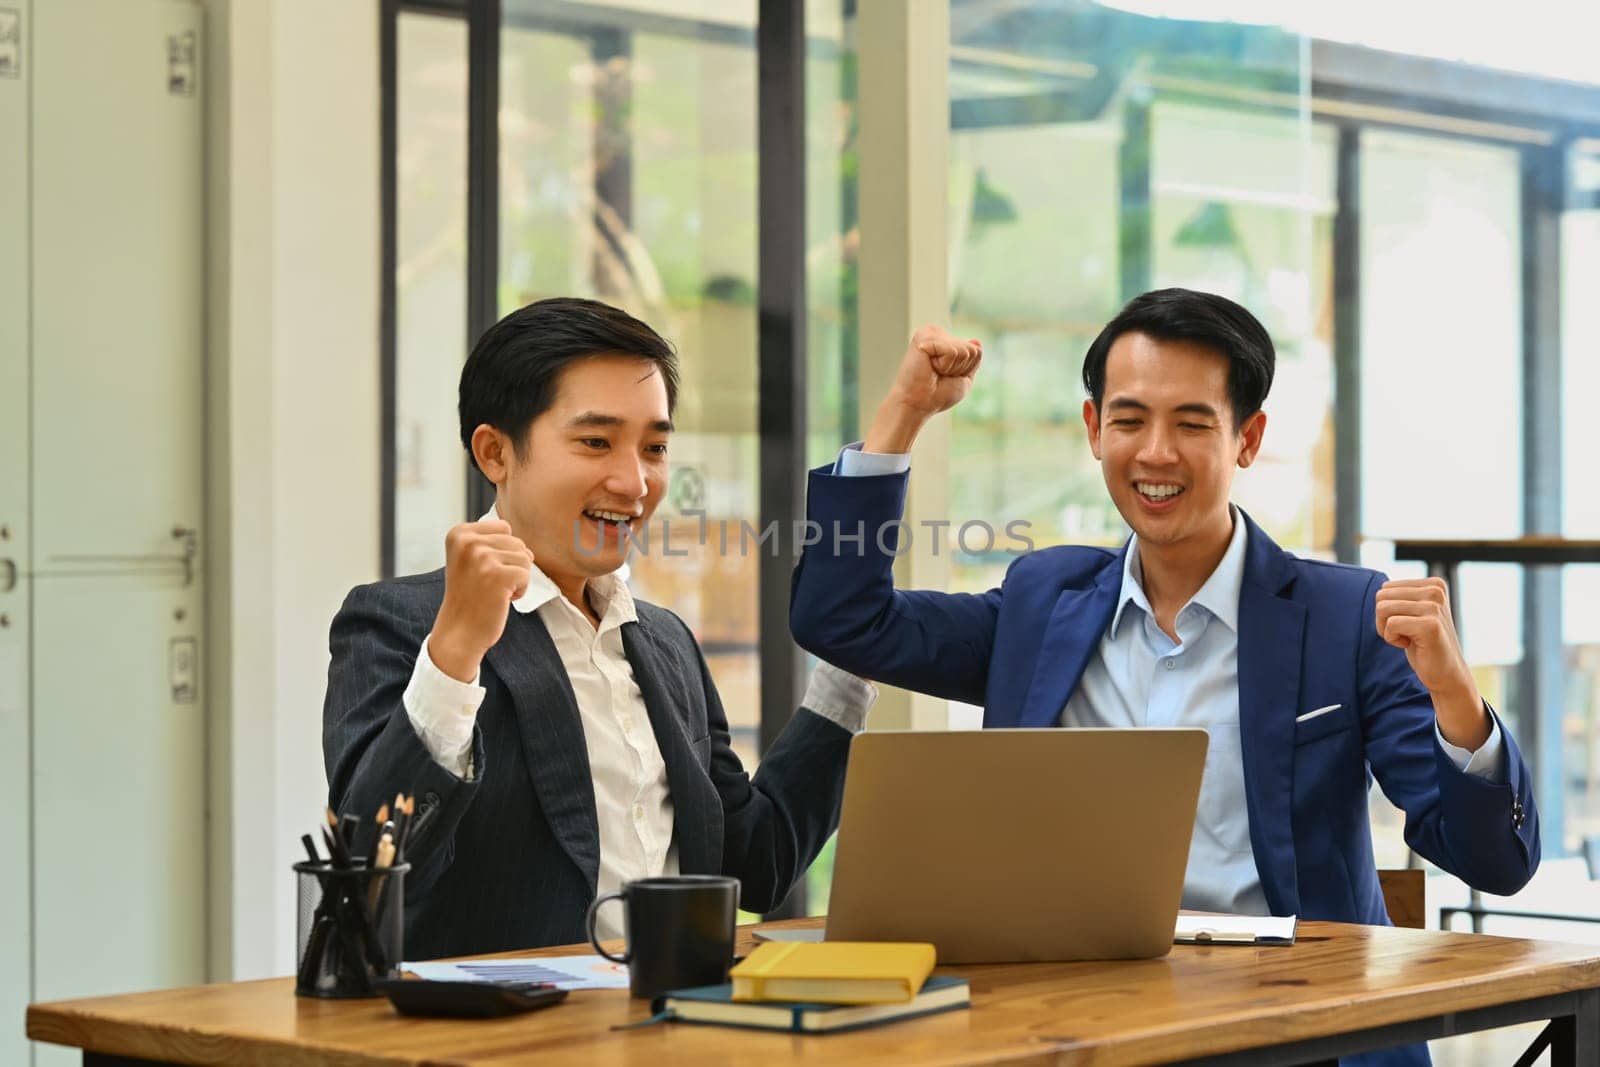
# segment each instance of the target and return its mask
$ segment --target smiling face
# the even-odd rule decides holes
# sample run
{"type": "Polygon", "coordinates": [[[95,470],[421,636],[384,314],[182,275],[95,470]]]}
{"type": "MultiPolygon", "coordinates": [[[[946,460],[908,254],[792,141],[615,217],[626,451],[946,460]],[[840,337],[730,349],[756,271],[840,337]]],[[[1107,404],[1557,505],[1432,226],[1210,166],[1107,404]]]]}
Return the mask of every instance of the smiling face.
{"type": "MultiPolygon", "coordinates": [[[[617,570],[626,559],[628,526],[637,537],[664,495],[668,476],[667,444],[672,430],[666,385],[655,363],[631,356],[599,355],[578,360],[561,371],[553,404],[532,421],[520,450],[484,471],[496,483],[498,512],[535,554],[536,565],[562,587],[617,570]]],[[[479,432],[499,433],[485,426],[479,432]]]]}
{"type": "Polygon", "coordinates": [[[1093,454],[1101,462],[1104,478],[1117,509],[1142,542],[1156,548],[1191,549],[1203,554],[1225,545],[1232,529],[1228,502],[1235,468],[1250,466],[1259,449],[1267,417],[1258,411],[1236,428],[1228,387],[1229,359],[1210,347],[1186,341],[1161,341],[1139,332],[1127,332],[1116,338],[1107,355],[1102,406],[1097,412],[1093,401],[1085,401],[1084,417],[1093,454]]]}

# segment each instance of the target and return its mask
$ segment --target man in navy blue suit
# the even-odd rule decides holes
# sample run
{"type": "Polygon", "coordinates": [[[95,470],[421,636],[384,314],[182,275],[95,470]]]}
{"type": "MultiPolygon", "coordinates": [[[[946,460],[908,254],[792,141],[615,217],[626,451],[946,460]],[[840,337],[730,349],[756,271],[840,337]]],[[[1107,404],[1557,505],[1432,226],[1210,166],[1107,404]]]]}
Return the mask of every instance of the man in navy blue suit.
{"type": "MultiPolygon", "coordinates": [[[[998,587],[980,595],[895,590],[891,571],[914,441],[926,422],[967,395],[982,358],[981,344],[932,327],[917,331],[864,442],[809,476],[808,514],[824,535],[805,549],[794,577],[790,624],[798,644],[830,663],[873,680],[983,706],[985,727],[1200,726],[1211,735],[1185,884],[1185,908],[1387,924],[1373,857],[1367,803],[1369,772],[1406,816],[1405,840],[1418,853],[1484,891],[1512,894],[1530,879],[1541,853],[1530,775],[1508,730],[1483,700],[1461,652],[1442,580],[1390,581],[1370,570],[1296,558],[1279,548],[1229,499],[1234,470],[1252,465],[1262,443],[1275,354],[1264,326],[1243,307],[1216,295],[1169,288],[1135,298],[1106,326],[1083,360],[1084,423],[1112,499],[1134,534],[1120,551],[1063,545],[1021,555],[998,587]],[[830,536],[865,522],[865,538],[830,536]]],[[[1426,1063],[1421,1047],[1363,1062],[1426,1063]]]]}

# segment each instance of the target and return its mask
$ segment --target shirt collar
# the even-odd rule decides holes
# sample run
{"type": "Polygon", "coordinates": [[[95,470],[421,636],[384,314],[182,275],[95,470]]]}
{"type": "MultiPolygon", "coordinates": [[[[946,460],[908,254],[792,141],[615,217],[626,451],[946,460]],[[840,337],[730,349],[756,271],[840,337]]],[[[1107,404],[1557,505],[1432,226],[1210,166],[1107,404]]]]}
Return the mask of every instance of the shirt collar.
{"type": "MultiPolygon", "coordinates": [[[[1247,542],[1247,526],[1237,507],[1229,506],[1234,528],[1229,544],[1217,566],[1189,603],[1203,607],[1236,634],[1238,627],[1238,607],[1242,588],[1247,542]]],[[[1108,634],[1115,639],[1126,607],[1130,602],[1153,618],[1154,612],[1142,587],[1142,568],[1139,561],[1137,534],[1130,537],[1125,555],[1123,577],[1117,606],[1108,634]]]]}
{"type": "MultiPolygon", "coordinates": [[[[637,621],[636,606],[626,583],[627,569],[625,565],[617,571],[589,579],[586,588],[593,606],[601,618],[602,625],[608,626],[637,621]]],[[[531,613],[562,596],[560,590],[549,576],[535,564],[530,566],[530,581],[523,595],[511,604],[519,614],[531,613]]],[[[492,507],[479,521],[499,518],[496,508],[492,507]]]]}

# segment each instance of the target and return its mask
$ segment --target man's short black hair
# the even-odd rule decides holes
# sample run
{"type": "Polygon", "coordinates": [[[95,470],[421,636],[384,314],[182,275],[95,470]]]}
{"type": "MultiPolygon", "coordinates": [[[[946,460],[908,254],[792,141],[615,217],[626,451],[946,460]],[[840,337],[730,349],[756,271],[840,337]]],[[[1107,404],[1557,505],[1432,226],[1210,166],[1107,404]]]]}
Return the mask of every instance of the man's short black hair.
{"type": "Polygon", "coordinates": [[[1082,381],[1098,412],[1103,401],[1108,353],[1116,339],[1126,333],[1139,332],[1160,341],[1185,341],[1207,346],[1229,359],[1228,390],[1236,429],[1261,409],[1274,378],[1275,352],[1271,338],[1261,322],[1240,304],[1218,295],[1179,288],[1168,288],[1147,292],[1133,299],[1108,323],[1088,349],[1082,368],[1082,381]]]}
{"type": "Polygon", "coordinates": [[[509,435],[520,458],[530,424],[554,404],[560,372],[576,361],[599,355],[625,355],[653,362],[665,382],[669,413],[675,408],[679,382],[677,358],[672,346],[648,325],[617,308],[594,300],[562,297],[537,301],[508,314],[482,334],[464,365],[460,379],[458,408],[461,440],[470,455],[473,431],[485,423],[509,435]]]}

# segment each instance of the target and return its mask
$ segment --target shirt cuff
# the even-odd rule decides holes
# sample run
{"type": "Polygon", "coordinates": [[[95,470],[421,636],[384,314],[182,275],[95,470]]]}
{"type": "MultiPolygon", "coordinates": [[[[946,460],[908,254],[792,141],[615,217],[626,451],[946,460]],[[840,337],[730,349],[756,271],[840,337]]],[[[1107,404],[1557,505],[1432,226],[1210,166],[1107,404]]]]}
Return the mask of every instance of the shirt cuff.
{"type": "Polygon", "coordinates": [[[1503,749],[1502,733],[1497,719],[1491,714],[1491,734],[1475,752],[1452,744],[1444,739],[1435,721],[1436,738],[1441,749],[1459,769],[1466,773],[1499,784],[1506,780],[1501,754],[1503,749]]]}
{"type": "Polygon", "coordinates": [[[835,465],[833,473],[838,476],[852,477],[900,474],[909,471],[911,460],[910,453],[875,453],[862,451],[862,442],[855,442],[842,449],[835,465]]]}
{"type": "Polygon", "coordinates": [[[861,732],[865,726],[866,714],[878,696],[878,690],[873,684],[825,663],[819,663],[811,677],[802,703],[805,707],[854,734],[861,732]]]}
{"type": "Polygon", "coordinates": [[[475,673],[472,683],[463,683],[443,673],[432,661],[427,651],[431,633],[419,649],[412,676],[403,695],[403,703],[413,727],[425,747],[440,766],[459,777],[472,777],[471,744],[476,714],[487,692],[478,683],[482,672],[475,673]]]}

